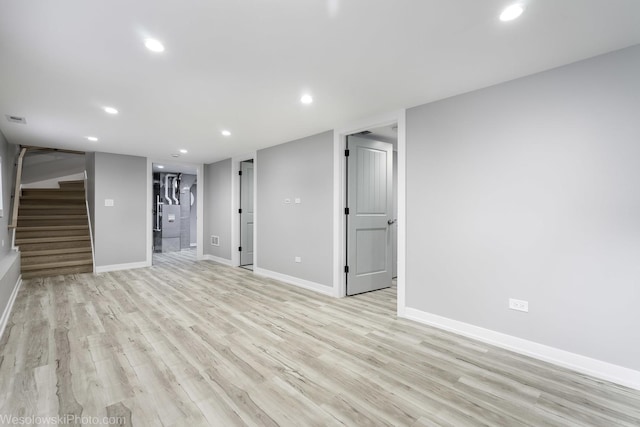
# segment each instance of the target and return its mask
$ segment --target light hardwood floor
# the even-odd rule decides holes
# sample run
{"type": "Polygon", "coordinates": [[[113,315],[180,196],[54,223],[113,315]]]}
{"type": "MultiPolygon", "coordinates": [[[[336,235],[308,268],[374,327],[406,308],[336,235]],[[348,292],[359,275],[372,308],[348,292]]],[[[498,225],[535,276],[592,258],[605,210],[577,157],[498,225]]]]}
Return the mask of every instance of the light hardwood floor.
{"type": "Polygon", "coordinates": [[[255,276],[249,271],[193,259],[193,252],[154,256],[155,267],[95,275],[82,274],[24,281],[6,331],[0,342],[0,416],[49,416],[120,417],[121,425],[148,426],[253,426],[388,425],[399,426],[640,425],[640,392],[614,385],[468,339],[395,317],[395,288],[338,300],[255,276]]]}

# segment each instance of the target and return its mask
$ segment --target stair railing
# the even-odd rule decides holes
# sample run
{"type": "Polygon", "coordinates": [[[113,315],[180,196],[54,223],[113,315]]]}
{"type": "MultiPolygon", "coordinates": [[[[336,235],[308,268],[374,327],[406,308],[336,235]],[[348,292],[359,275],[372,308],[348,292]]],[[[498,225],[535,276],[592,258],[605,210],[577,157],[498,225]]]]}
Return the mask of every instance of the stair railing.
{"type": "Polygon", "coordinates": [[[84,172],[84,180],[85,198],[85,202],[87,213],[87,219],[89,227],[90,239],[92,251],[93,271],[95,274],[95,250],[93,232],[89,205],[88,188],[88,175],[86,169],[84,172]]]}
{"type": "Polygon", "coordinates": [[[19,205],[20,201],[22,185],[21,181],[22,177],[23,161],[25,155],[27,151],[27,147],[22,147],[17,161],[16,172],[15,185],[13,195],[13,204],[12,209],[11,220],[9,224],[9,228],[12,229],[12,248],[15,248],[15,234],[17,226],[19,205]]]}

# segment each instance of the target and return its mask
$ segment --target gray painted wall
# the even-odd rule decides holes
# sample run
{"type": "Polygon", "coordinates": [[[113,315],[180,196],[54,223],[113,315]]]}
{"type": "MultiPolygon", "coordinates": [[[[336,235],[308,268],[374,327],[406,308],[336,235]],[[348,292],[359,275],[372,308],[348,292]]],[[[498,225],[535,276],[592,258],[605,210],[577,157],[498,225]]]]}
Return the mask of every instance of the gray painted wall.
{"type": "Polygon", "coordinates": [[[36,151],[26,153],[23,164],[22,184],[28,184],[80,173],[85,172],[85,154],[79,154],[59,152],[36,151]]]}
{"type": "Polygon", "coordinates": [[[0,240],[4,240],[4,245],[0,245],[0,260],[11,251],[11,243],[12,233],[8,228],[9,222],[11,218],[12,202],[12,192],[15,185],[15,163],[20,150],[16,145],[10,144],[6,141],[4,136],[0,131],[0,155],[2,162],[2,216],[0,219],[0,240]]]}
{"type": "Polygon", "coordinates": [[[231,174],[232,162],[230,158],[213,164],[204,165],[204,222],[203,254],[210,255],[231,260],[231,174]],[[211,235],[219,236],[220,247],[211,245],[211,235]]]}
{"type": "Polygon", "coordinates": [[[4,242],[4,245],[0,245],[0,319],[7,307],[11,294],[20,275],[20,257],[18,252],[11,250],[12,238],[12,233],[8,228],[11,212],[11,197],[15,176],[15,162],[17,157],[18,147],[12,144],[8,144],[2,132],[0,132],[0,155],[2,162],[2,191],[3,213],[0,219],[0,240],[4,242]]]}
{"type": "Polygon", "coordinates": [[[453,98],[411,109],[407,113],[407,263],[406,296],[407,306],[634,369],[640,369],[640,340],[631,338],[640,323],[640,120],[640,46],[631,48],[453,98]],[[530,313],[515,312],[506,308],[510,297],[529,301],[530,313]]]}
{"type": "Polygon", "coordinates": [[[258,151],[256,164],[257,172],[257,186],[255,190],[257,195],[257,267],[317,283],[326,286],[332,286],[332,276],[333,178],[333,132],[330,131],[258,151]],[[295,256],[303,258],[301,263],[294,263],[295,256]],[[298,204],[293,203],[295,198],[300,198],[302,203],[298,204]],[[286,198],[291,199],[291,204],[283,203],[286,198]]]}
{"type": "Polygon", "coordinates": [[[147,210],[147,159],[142,157],[102,153],[95,153],[95,191],[94,196],[95,258],[97,267],[113,265],[145,262],[147,250],[147,217],[151,215],[147,210]],[[105,207],[105,199],[114,199],[114,207],[105,207]]]}

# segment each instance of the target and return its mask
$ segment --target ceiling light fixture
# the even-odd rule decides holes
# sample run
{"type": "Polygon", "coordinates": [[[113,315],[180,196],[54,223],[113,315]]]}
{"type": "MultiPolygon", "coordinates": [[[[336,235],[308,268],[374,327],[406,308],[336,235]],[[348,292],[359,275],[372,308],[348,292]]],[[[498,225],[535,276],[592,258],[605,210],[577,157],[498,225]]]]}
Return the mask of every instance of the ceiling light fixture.
{"type": "Polygon", "coordinates": [[[164,45],[159,41],[155,39],[154,39],[149,38],[145,39],[145,47],[151,51],[159,53],[164,51],[165,49],[164,45]]]}
{"type": "Polygon", "coordinates": [[[107,106],[103,108],[106,113],[113,115],[115,115],[119,113],[118,110],[112,107],[107,106]]]}
{"type": "Polygon", "coordinates": [[[86,139],[92,142],[97,142],[98,140],[98,138],[94,136],[87,136],[86,139]]]}
{"type": "Polygon", "coordinates": [[[185,154],[188,152],[186,149],[180,149],[180,151],[179,149],[180,153],[185,154]]]}
{"type": "Polygon", "coordinates": [[[504,9],[500,15],[499,19],[504,22],[507,22],[516,19],[522,15],[524,8],[521,4],[514,4],[504,9]]]}
{"type": "Polygon", "coordinates": [[[223,130],[222,132],[221,130],[221,134],[224,136],[230,136],[231,134],[231,132],[227,130],[223,130]]]}
{"type": "Polygon", "coordinates": [[[162,165],[157,165],[157,168],[160,169],[164,169],[164,166],[162,165]]]}
{"type": "Polygon", "coordinates": [[[304,94],[300,99],[300,102],[304,104],[310,104],[314,101],[313,100],[312,96],[308,94],[304,94]]]}

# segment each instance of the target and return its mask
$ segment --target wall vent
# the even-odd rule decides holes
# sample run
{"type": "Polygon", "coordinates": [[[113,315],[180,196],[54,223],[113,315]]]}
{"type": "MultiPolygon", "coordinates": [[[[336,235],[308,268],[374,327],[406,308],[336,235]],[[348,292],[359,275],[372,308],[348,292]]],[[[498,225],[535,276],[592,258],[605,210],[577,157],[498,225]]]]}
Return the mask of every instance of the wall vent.
{"type": "Polygon", "coordinates": [[[220,246],[219,240],[219,236],[211,236],[211,245],[216,246],[220,246]]]}
{"type": "Polygon", "coordinates": [[[27,118],[18,116],[12,115],[6,115],[6,117],[9,122],[21,124],[26,124],[26,119],[27,118]]]}

